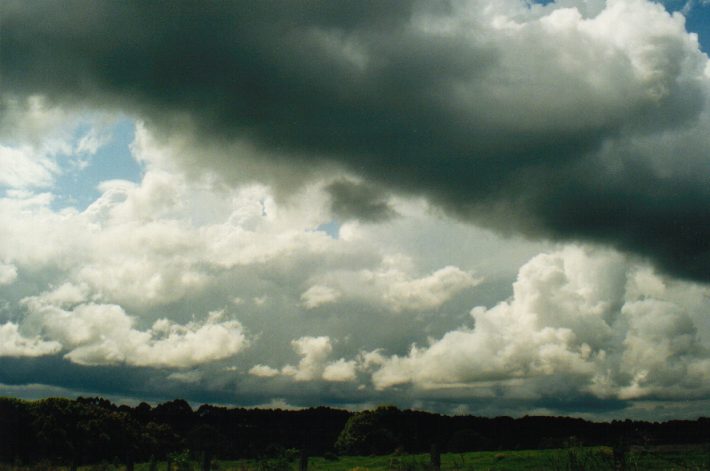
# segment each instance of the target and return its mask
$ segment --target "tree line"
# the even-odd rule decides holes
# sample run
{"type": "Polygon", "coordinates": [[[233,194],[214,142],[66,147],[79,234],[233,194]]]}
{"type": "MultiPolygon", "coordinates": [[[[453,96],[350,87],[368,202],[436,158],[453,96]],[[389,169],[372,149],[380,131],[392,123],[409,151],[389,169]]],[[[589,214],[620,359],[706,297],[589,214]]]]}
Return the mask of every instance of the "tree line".
{"type": "Polygon", "coordinates": [[[152,406],[144,402],[134,407],[114,404],[104,398],[80,398],[76,400],[53,398],[31,401],[0,397],[0,462],[27,464],[47,462],[77,465],[117,461],[128,463],[161,459],[185,451],[221,459],[257,458],[277,455],[287,450],[298,450],[311,456],[388,454],[397,451],[408,453],[428,452],[434,444],[443,451],[460,452],[478,450],[556,448],[564,446],[571,440],[586,445],[606,445],[710,443],[710,418],[661,422],[625,421],[596,422],[564,417],[528,416],[520,418],[502,417],[450,416],[385,406],[362,412],[353,412],[325,407],[295,410],[230,408],[205,404],[194,410],[186,401],[178,399],[152,406]]]}

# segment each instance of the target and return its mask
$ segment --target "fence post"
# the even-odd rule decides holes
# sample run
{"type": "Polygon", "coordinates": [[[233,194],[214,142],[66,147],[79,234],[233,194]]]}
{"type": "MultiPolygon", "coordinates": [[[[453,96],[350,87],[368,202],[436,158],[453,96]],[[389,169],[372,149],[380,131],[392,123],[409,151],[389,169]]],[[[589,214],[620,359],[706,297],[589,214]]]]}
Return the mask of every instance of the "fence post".
{"type": "Polygon", "coordinates": [[[202,461],[202,470],[205,471],[210,471],[211,463],[211,454],[209,451],[205,450],[204,452],[203,450],[202,461]]]}
{"type": "Polygon", "coordinates": [[[299,471],[307,471],[308,467],[308,456],[305,450],[306,449],[301,449],[300,456],[299,467],[299,471]]]}
{"type": "Polygon", "coordinates": [[[440,471],[441,467],[441,459],[440,452],[439,448],[437,444],[432,444],[430,453],[432,469],[435,471],[440,471]]]}

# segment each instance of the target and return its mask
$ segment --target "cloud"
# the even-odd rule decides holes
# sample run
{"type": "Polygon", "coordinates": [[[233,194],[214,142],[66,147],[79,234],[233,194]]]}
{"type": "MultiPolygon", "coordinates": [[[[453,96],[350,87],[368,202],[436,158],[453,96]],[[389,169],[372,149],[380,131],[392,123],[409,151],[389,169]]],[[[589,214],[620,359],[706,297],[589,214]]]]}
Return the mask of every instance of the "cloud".
{"type": "Polygon", "coordinates": [[[340,359],[326,365],[322,376],[325,381],[338,382],[347,382],[356,380],[357,368],[357,363],[353,360],[348,361],[344,359],[340,359]]]}
{"type": "MultiPolygon", "coordinates": [[[[297,382],[323,380],[329,382],[350,382],[355,380],[357,376],[358,364],[357,360],[347,360],[343,358],[333,361],[327,361],[333,349],[331,339],[327,336],[311,337],[310,335],[291,341],[291,346],[301,358],[297,366],[289,365],[284,366],[281,370],[281,375],[293,377],[297,382]]],[[[278,370],[258,365],[251,369],[250,373],[257,376],[268,377],[274,376],[278,370]]]]}
{"type": "Polygon", "coordinates": [[[499,388],[508,396],[539,398],[564,391],[567,396],[588,394],[603,399],[680,398],[701,397],[709,392],[705,380],[710,376],[710,352],[705,346],[710,334],[710,325],[706,318],[707,288],[662,277],[647,266],[628,260],[618,253],[581,247],[568,247],[558,251],[537,255],[520,269],[512,298],[491,308],[477,307],[470,311],[475,325],[454,330],[424,346],[412,346],[408,354],[387,356],[378,351],[370,353],[364,365],[373,370],[372,381],[378,390],[408,383],[424,390],[464,389],[473,395],[491,395],[499,388]]]}
{"type": "Polygon", "coordinates": [[[11,264],[0,263],[0,285],[8,285],[13,283],[17,278],[17,267],[11,264]]]}
{"type": "MultiPolygon", "coordinates": [[[[407,225],[448,230],[447,240],[456,245],[476,248],[481,236],[457,223],[424,211],[426,205],[394,198],[391,203],[402,216],[385,225],[347,223],[342,241],[312,229],[330,218],[327,186],[331,180],[310,184],[288,201],[277,201],[271,188],[254,182],[233,188],[217,186],[210,180],[193,180],[171,164],[172,143],[157,145],[148,129],[138,124],[132,151],[146,166],[141,181],[107,180],[98,185],[99,196],[84,209],[53,207],[54,194],[11,189],[0,200],[0,224],[4,228],[0,252],[9,285],[0,293],[7,304],[0,316],[15,323],[28,308],[22,299],[32,299],[35,305],[50,306],[69,320],[76,318],[84,326],[90,305],[98,317],[107,316],[106,327],[114,321],[122,327],[111,334],[152,343],[160,338],[150,327],[163,317],[178,325],[187,326],[196,314],[225,309],[230,317],[249,320],[255,331],[282,332],[271,341],[264,341],[253,364],[266,361],[277,341],[287,344],[293,336],[311,336],[317,327],[315,319],[306,319],[294,328],[279,326],[275,316],[301,315],[301,309],[312,309],[324,303],[351,303],[331,326],[339,335],[360,330],[344,316],[356,305],[364,302],[370,312],[359,318],[377,319],[384,311],[440,308],[457,294],[475,285],[476,278],[459,268],[440,268],[454,260],[446,246],[436,243],[424,250],[421,243],[402,252],[398,238],[413,236],[407,225]],[[420,267],[405,254],[424,252],[432,259],[420,267]],[[415,296],[405,293],[412,289],[419,291],[415,296]],[[263,320],[252,317],[257,311],[263,320]]],[[[88,364],[135,364],[140,361],[126,356],[124,350],[93,340],[81,349],[66,339],[62,343],[71,360],[88,364]]],[[[21,331],[33,327],[38,334],[43,323],[32,327],[27,319],[19,321],[21,331]]],[[[379,333],[402,332],[393,320],[379,333]]],[[[475,257],[461,252],[455,257],[475,266],[475,257]]],[[[288,350],[271,362],[287,363],[288,350]]],[[[413,323],[406,329],[410,336],[419,328],[413,323]]],[[[164,360],[178,365],[190,361],[164,360]]]]}
{"type": "MultiPolygon", "coordinates": [[[[324,234],[306,230],[317,225],[321,217],[312,205],[279,209],[273,201],[272,191],[266,186],[253,184],[222,192],[199,182],[188,182],[184,174],[160,168],[161,150],[142,147],[138,142],[133,150],[147,159],[159,154],[139,183],[118,180],[104,181],[99,186],[100,196],[83,211],[71,208],[56,212],[52,207],[53,195],[49,193],[38,194],[15,190],[0,200],[0,220],[6,228],[0,248],[0,259],[13,266],[31,271],[56,269],[64,272],[65,279],[57,281],[57,286],[67,282],[86,289],[103,300],[133,308],[162,305],[191,295],[208,287],[213,277],[240,266],[264,263],[297,254],[320,253],[333,241],[324,234]]],[[[324,196],[315,203],[325,205],[324,196]]]]}
{"type": "Polygon", "coordinates": [[[323,305],[332,303],[336,301],[340,298],[341,294],[340,292],[327,286],[317,285],[312,286],[301,295],[301,300],[304,306],[308,309],[313,309],[323,305]]]}
{"type": "MultiPolygon", "coordinates": [[[[138,123],[131,150],[144,169],[140,181],[107,180],[98,185],[99,196],[86,209],[56,206],[59,189],[13,188],[0,195],[0,323],[5,351],[0,384],[44,383],[97,394],[114,391],[115,377],[122,378],[122,395],[150,391],[155,398],[187,393],[191,400],[254,404],[282,397],[290,403],[307,406],[323,401],[355,408],[382,401],[449,412],[462,403],[488,414],[570,411],[577,403],[634,415],[653,402],[696,413],[707,394],[710,321],[707,316],[707,287],[678,280],[620,252],[581,245],[567,248],[497,237],[493,233],[447,217],[432,201],[412,194],[398,194],[352,173],[314,171],[313,180],[280,196],[274,182],[260,182],[247,177],[237,183],[181,166],[190,155],[197,167],[204,155],[198,142],[156,133],[155,125],[138,123]],[[342,223],[336,239],[315,228],[333,220],[331,184],[345,181],[383,190],[378,196],[398,217],[374,221],[352,218],[342,223]]],[[[704,161],[691,151],[705,141],[695,128],[625,140],[629,155],[656,155],[652,165],[659,174],[682,171],[671,157],[681,143],[689,149],[683,170],[693,177],[704,161]]],[[[85,119],[86,127],[64,142],[73,153],[85,131],[101,124],[85,119]]],[[[18,148],[31,145],[7,135],[2,142],[18,148]]],[[[600,151],[610,166],[614,164],[612,144],[600,151]]],[[[60,173],[72,167],[73,156],[58,160],[60,173]]],[[[62,134],[47,124],[41,132],[62,134]]],[[[204,167],[214,166],[210,149],[204,167]]]]}
{"type": "Polygon", "coordinates": [[[401,279],[399,273],[393,273],[389,272],[384,274],[385,279],[390,277],[394,278],[393,282],[386,287],[385,296],[385,301],[397,311],[404,310],[427,310],[437,308],[463,289],[470,288],[477,285],[481,280],[475,278],[471,275],[454,266],[448,266],[434,272],[428,276],[411,280],[401,279]]]}
{"type": "Polygon", "coordinates": [[[20,333],[18,324],[10,322],[0,325],[0,357],[35,357],[54,354],[60,350],[61,346],[57,341],[45,341],[37,336],[29,338],[24,336],[20,333]]]}
{"type": "Polygon", "coordinates": [[[302,298],[306,307],[312,308],[344,298],[363,300],[382,305],[395,312],[408,311],[426,311],[438,308],[464,290],[474,287],[483,280],[454,266],[447,266],[422,277],[413,276],[414,267],[411,259],[401,254],[384,256],[381,265],[376,270],[368,269],[353,271],[333,271],[322,276],[320,283],[313,286],[303,293],[302,298]]]}
{"type": "Polygon", "coordinates": [[[167,376],[168,379],[183,383],[192,384],[198,383],[203,380],[203,375],[201,371],[197,370],[190,370],[186,371],[179,371],[171,373],[167,376]]]}
{"type": "Polygon", "coordinates": [[[279,370],[268,366],[259,364],[254,366],[249,370],[249,374],[259,377],[267,378],[274,377],[280,375],[279,370]]]}
{"type": "MultiPolygon", "coordinates": [[[[682,14],[669,14],[660,4],[643,0],[611,0],[605,3],[569,2],[530,6],[529,2],[474,0],[442,4],[416,1],[363,2],[336,9],[321,2],[274,7],[243,2],[216,3],[208,7],[144,8],[108,1],[94,2],[91,9],[42,3],[3,2],[3,88],[16,96],[45,95],[59,102],[93,104],[98,108],[119,108],[142,115],[156,128],[240,148],[243,152],[204,153],[204,158],[185,157],[183,164],[229,176],[265,165],[288,181],[295,173],[312,176],[330,165],[344,167],[370,184],[405,194],[422,195],[457,216],[503,231],[553,239],[594,241],[651,258],[662,270],[688,279],[709,280],[707,223],[710,194],[707,177],[708,93],[707,57],[699,50],[697,37],[686,32],[682,14]],[[238,156],[257,153],[262,160],[238,156]]],[[[332,188],[334,209],[352,217],[382,217],[389,212],[383,200],[341,183],[332,188]]]]}
{"type": "Polygon", "coordinates": [[[377,188],[367,184],[353,182],[345,180],[338,180],[328,185],[326,191],[331,195],[331,209],[338,218],[343,220],[356,219],[365,222],[376,222],[385,221],[393,217],[397,214],[388,203],[382,191],[377,188]]]}
{"type": "Polygon", "coordinates": [[[320,378],[325,367],[325,361],[332,351],[332,345],[329,337],[325,336],[314,337],[304,336],[291,342],[292,347],[301,358],[297,366],[288,365],[282,368],[282,374],[293,377],[297,381],[309,381],[320,378]]]}
{"type": "Polygon", "coordinates": [[[26,148],[14,148],[6,146],[0,146],[0,181],[0,185],[15,188],[38,187],[45,187],[50,185],[53,181],[56,168],[51,161],[35,156],[32,149],[26,148]]]}
{"type": "Polygon", "coordinates": [[[110,135],[103,130],[95,128],[91,128],[85,135],[80,138],[76,146],[76,153],[93,155],[110,140],[110,135]]]}
{"type": "MultiPolygon", "coordinates": [[[[40,188],[45,189],[54,186],[56,179],[68,170],[64,164],[81,165],[81,159],[73,153],[72,143],[73,134],[80,125],[88,119],[89,114],[85,112],[84,116],[75,109],[52,103],[40,96],[32,95],[22,98],[0,94],[0,138],[3,142],[0,146],[0,187],[28,190],[40,188]]],[[[94,118],[98,118],[98,113],[94,113],[94,118]]]]}
{"type": "Polygon", "coordinates": [[[66,352],[64,358],[81,365],[101,365],[124,364],[136,366],[163,367],[189,367],[230,357],[244,349],[248,343],[240,323],[233,320],[222,320],[222,312],[212,312],[204,322],[190,322],[184,325],[177,324],[167,319],[158,319],[149,330],[139,330],[134,327],[135,319],[126,314],[120,306],[104,304],[84,303],[67,310],[45,303],[51,296],[28,298],[23,301],[29,310],[28,318],[25,323],[43,334],[55,348],[51,353],[55,353],[59,344],[66,352]]]}

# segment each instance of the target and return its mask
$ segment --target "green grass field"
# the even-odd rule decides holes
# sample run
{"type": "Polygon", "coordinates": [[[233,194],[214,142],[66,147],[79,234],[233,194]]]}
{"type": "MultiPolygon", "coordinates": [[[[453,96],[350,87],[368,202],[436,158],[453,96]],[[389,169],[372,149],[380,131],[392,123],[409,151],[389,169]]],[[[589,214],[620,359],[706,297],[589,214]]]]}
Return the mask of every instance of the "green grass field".
{"type": "MultiPolygon", "coordinates": [[[[497,470],[501,471],[534,470],[615,470],[613,454],[610,447],[580,448],[566,449],[508,451],[498,452],[474,452],[458,454],[448,453],[441,455],[441,470],[497,470]]],[[[706,447],[677,447],[679,448],[632,450],[625,457],[625,470],[710,470],[710,449],[706,447]]],[[[309,470],[352,471],[386,471],[393,470],[410,471],[431,470],[429,454],[416,455],[361,457],[341,457],[335,461],[330,461],[323,458],[312,458],[309,462],[309,470]]],[[[258,470],[259,462],[224,462],[219,470],[258,470]]]]}
{"type": "MultiPolygon", "coordinates": [[[[608,447],[577,447],[564,449],[455,453],[441,454],[441,470],[480,471],[488,470],[507,471],[530,470],[570,471],[577,470],[607,470],[622,469],[615,466],[612,449],[608,447]]],[[[626,471],[666,470],[710,470],[710,446],[694,446],[672,446],[648,448],[634,448],[628,451],[624,458],[626,471]]],[[[308,469],[314,471],[420,471],[431,470],[429,454],[413,455],[359,456],[346,456],[330,460],[320,457],[310,457],[308,469]]],[[[298,469],[297,462],[286,463],[283,459],[260,460],[220,461],[213,463],[213,469],[221,471],[285,471],[298,469]]],[[[0,464],[0,471],[69,471],[66,467],[35,466],[31,468],[4,466],[0,464]]],[[[81,466],[77,471],[125,471],[125,466],[105,465],[81,466]]],[[[191,463],[182,468],[173,465],[172,471],[196,471],[200,469],[197,463],[191,463]]],[[[142,463],[135,466],[135,471],[151,471],[148,463],[142,463]]],[[[166,462],[158,463],[157,471],[167,471],[166,462]]]]}

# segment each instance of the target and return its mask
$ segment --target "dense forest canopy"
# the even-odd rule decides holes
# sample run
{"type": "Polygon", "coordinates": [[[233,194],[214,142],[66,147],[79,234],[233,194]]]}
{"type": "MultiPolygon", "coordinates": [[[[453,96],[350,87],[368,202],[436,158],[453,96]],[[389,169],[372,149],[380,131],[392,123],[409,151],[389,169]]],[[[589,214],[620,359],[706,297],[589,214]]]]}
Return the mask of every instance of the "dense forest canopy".
{"type": "Polygon", "coordinates": [[[325,455],[335,453],[358,455],[387,454],[398,450],[406,452],[426,452],[434,443],[446,451],[459,452],[477,450],[550,448],[563,446],[571,440],[588,445],[693,443],[710,442],[710,418],[700,418],[694,421],[642,422],[629,420],[598,423],[575,418],[531,416],[519,418],[504,417],[448,416],[387,406],[356,412],[322,407],[298,410],[230,408],[205,404],[194,410],[186,401],[179,399],[152,406],[143,402],[134,407],[114,404],[105,399],[80,397],[75,400],[57,398],[29,401],[0,397],[0,463],[34,463],[42,461],[83,464],[105,461],[148,461],[151,457],[162,459],[172,453],[188,450],[225,459],[270,456],[291,448],[301,450],[310,455],[325,455]]]}

